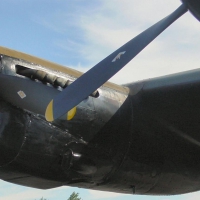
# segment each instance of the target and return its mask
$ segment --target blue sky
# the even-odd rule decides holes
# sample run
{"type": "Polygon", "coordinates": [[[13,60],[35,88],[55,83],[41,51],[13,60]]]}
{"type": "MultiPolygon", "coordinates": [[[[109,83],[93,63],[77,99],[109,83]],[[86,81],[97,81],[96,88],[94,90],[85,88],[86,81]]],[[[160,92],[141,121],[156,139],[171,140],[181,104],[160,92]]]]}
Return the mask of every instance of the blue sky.
{"type": "MultiPolygon", "coordinates": [[[[16,0],[1,0],[0,13],[0,45],[30,54],[85,72],[109,54],[142,31],[170,13],[174,10],[181,4],[179,0],[122,0],[95,0],[91,1],[81,0],[16,0]]],[[[200,23],[189,13],[187,13],[160,36],[123,69],[111,79],[111,81],[120,84],[163,75],[198,68],[200,62],[200,58],[199,54],[200,50],[200,23]]],[[[73,191],[79,192],[81,197],[88,200],[97,199],[109,200],[107,199],[117,200],[122,199],[153,200],[194,200],[200,198],[200,193],[196,193],[185,195],[161,197],[157,197],[125,195],[66,187],[59,188],[45,191],[15,185],[0,181],[0,200],[33,200],[38,199],[43,196],[49,200],[66,200],[73,191]]]]}

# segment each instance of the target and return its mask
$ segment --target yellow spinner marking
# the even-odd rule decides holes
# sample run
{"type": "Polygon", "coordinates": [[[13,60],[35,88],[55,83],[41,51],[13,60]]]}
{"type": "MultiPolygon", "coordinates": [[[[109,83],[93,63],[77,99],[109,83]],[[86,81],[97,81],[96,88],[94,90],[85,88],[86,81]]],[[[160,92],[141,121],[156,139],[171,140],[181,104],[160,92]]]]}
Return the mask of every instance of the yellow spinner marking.
{"type": "MultiPolygon", "coordinates": [[[[53,99],[48,105],[46,110],[45,115],[46,120],[50,122],[54,121],[53,112],[53,99]]],[[[76,109],[77,111],[76,107],[72,108],[67,114],[67,120],[69,120],[73,119],[76,113],[76,109]]]]}
{"type": "Polygon", "coordinates": [[[52,122],[54,120],[53,115],[53,99],[48,105],[45,113],[45,117],[47,121],[52,122]]]}
{"type": "Polygon", "coordinates": [[[77,108],[76,110],[76,107],[72,108],[67,114],[67,120],[69,120],[73,119],[74,115],[75,116],[77,108]]]}

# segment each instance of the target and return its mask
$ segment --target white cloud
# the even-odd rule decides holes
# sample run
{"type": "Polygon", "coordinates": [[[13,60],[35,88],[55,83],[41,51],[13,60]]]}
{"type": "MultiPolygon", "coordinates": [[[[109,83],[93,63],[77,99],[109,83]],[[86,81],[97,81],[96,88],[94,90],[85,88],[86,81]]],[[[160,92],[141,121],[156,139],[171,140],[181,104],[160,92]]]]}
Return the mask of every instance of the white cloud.
{"type": "Polygon", "coordinates": [[[45,196],[44,197],[47,198],[49,197],[49,192],[46,192],[46,195],[45,193],[44,191],[37,191],[37,192],[33,190],[30,191],[29,189],[28,191],[24,191],[19,193],[12,193],[9,195],[5,195],[7,196],[0,197],[0,200],[14,200],[12,199],[19,200],[24,200],[35,199],[39,199],[43,197],[43,196],[44,194],[45,196]]]}
{"type": "Polygon", "coordinates": [[[110,199],[118,197],[123,196],[124,199],[125,197],[125,195],[123,194],[108,192],[101,191],[89,190],[90,198],[91,199],[95,199],[93,200],[98,199],[106,199],[104,198],[110,199]]]}
{"type": "MultiPolygon", "coordinates": [[[[160,1],[156,0],[143,2],[139,0],[130,1],[128,0],[123,1],[113,0],[107,1],[101,1],[102,6],[95,10],[92,14],[87,12],[82,12],[78,17],[80,21],[76,20],[76,24],[74,26],[79,27],[82,33],[81,37],[85,44],[80,44],[70,41],[65,41],[64,46],[68,48],[69,51],[71,48],[78,58],[79,66],[77,70],[86,71],[126,42],[157,21],[169,14],[180,5],[180,1],[168,0],[166,7],[166,1],[160,1]]],[[[199,22],[192,16],[188,13],[180,19],[165,32],[154,41],[116,75],[110,80],[119,83],[124,83],[147,78],[154,77],[186,70],[198,67],[199,59],[197,53],[200,50],[199,45],[195,45],[200,41],[200,36],[198,33],[200,29],[199,22]]],[[[76,68],[77,64],[73,67],[76,68]]]]}
{"type": "Polygon", "coordinates": [[[2,181],[0,181],[0,200],[33,200],[37,199],[37,200],[43,197],[47,199],[49,199],[57,196],[63,194],[67,198],[71,194],[71,190],[69,193],[70,187],[65,187],[67,186],[55,188],[47,190],[42,190],[33,188],[25,187],[9,183],[2,181]]]}

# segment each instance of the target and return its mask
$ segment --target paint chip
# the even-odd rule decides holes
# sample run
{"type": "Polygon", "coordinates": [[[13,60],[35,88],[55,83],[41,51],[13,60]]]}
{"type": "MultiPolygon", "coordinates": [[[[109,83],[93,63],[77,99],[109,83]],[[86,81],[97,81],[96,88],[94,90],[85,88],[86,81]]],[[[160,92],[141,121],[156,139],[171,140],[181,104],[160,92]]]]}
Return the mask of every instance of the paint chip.
{"type": "Polygon", "coordinates": [[[23,99],[27,96],[26,95],[23,91],[19,91],[17,92],[19,96],[23,99]]]}

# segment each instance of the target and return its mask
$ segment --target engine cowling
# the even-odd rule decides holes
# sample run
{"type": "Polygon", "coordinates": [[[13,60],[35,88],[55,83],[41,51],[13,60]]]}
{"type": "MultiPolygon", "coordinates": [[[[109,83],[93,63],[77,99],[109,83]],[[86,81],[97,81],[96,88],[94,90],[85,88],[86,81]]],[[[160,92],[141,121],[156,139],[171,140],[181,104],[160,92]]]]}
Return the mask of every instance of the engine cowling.
{"type": "Polygon", "coordinates": [[[0,167],[4,166],[10,163],[16,158],[25,139],[25,132],[27,120],[24,113],[23,115],[19,110],[7,103],[1,100],[0,101],[0,153],[1,151],[0,158],[0,167]]]}

